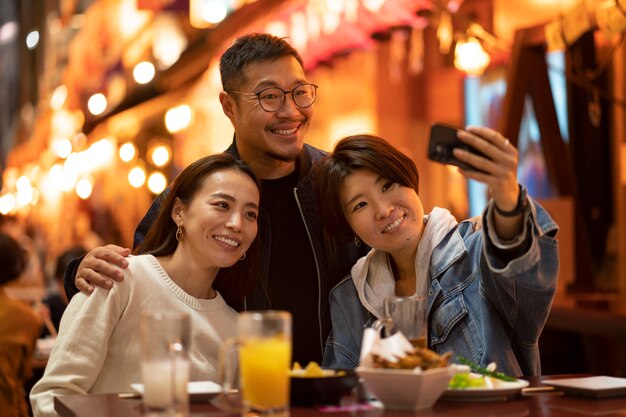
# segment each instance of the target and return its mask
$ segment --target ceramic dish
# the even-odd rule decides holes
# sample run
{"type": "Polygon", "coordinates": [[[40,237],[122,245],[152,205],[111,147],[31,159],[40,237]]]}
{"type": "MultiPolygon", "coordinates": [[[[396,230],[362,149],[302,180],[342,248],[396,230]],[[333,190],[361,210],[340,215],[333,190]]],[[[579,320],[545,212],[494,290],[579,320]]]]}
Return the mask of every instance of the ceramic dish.
{"type": "Polygon", "coordinates": [[[331,375],[316,377],[291,375],[291,405],[296,406],[329,405],[335,405],[339,404],[342,397],[348,395],[357,384],[359,379],[354,370],[343,370],[337,375],[331,375]]]}
{"type": "Polygon", "coordinates": [[[415,372],[411,370],[402,370],[375,368],[357,368],[356,372],[362,378],[366,389],[382,403],[386,409],[405,410],[418,410],[431,407],[442,395],[451,379],[457,371],[454,366],[441,367],[421,372],[415,372]]]}
{"type": "Polygon", "coordinates": [[[568,394],[584,396],[596,398],[606,398],[611,397],[626,396],[626,378],[621,378],[605,376],[594,376],[592,377],[572,378],[552,380],[543,381],[543,384],[552,386],[568,394]]]}
{"type": "Polygon", "coordinates": [[[498,381],[497,385],[492,388],[485,388],[481,387],[460,389],[447,389],[443,394],[442,399],[478,399],[482,400],[499,399],[517,394],[524,388],[530,385],[528,381],[518,379],[518,380],[514,382],[498,381]]]}

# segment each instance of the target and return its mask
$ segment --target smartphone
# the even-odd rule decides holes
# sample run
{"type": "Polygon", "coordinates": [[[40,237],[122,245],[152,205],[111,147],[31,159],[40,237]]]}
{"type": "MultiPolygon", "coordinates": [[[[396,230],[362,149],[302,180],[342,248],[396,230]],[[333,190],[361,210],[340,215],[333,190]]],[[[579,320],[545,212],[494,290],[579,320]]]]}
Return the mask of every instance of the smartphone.
{"type": "Polygon", "coordinates": [[[452,151],[456,148],[460,148],[484,157],[484,154],[460,141],[457,137],[457,131],[461,129],[448,125],[437,123],[431,127],[428,151],[428,158],[433,161],[439,162],[445,164],[454,165],[466,170],[478,170],[455,158],[452,151]]]}

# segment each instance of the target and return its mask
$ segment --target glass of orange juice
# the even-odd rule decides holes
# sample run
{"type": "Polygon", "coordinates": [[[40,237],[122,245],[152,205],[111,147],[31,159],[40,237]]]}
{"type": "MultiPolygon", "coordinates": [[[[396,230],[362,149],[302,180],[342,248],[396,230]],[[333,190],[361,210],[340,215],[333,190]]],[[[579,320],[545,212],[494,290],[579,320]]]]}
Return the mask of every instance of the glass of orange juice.
{"type": "Polygon", "coordinates": [[[224,393],[230,392],[234,386],[236,378],[236,363],[239,363],[239,375],[240,411],[247,416],[289,416],[289,375],[291,360],[292,341],[291,336],[292,320],[289,312],[268,310],[269,311],[254,311],[241,313],[238,319],[238,338],[225,343],[222,353],[222,367],[223,389],[224,393]]]}

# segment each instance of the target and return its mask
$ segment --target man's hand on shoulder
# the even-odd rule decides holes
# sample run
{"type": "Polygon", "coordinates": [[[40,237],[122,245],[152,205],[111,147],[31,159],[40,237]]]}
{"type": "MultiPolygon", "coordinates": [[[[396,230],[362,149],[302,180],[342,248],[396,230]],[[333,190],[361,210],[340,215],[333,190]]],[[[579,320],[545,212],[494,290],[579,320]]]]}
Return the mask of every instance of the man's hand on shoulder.
{"type": "Polygon", "coordinates": [[[101,247],[96,247],[86,254],[78,267],[75,279],[75,285],[81,291],[88,293],[92,293],[96,286],[108,289],[112,287],[114,281],[121,281],[124,277],[124,272],[119,268],[125,268],[129,265],[126,257],[130,255],[131,251],[130,249],[111,244],[101,247]]]}

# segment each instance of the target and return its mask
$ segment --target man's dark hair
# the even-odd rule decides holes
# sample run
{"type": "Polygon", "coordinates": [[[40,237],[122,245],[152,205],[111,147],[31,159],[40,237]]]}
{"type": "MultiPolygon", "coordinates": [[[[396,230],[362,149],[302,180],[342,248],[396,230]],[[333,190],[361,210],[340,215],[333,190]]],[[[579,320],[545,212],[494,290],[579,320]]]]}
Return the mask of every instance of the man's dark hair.
{"type": "Polygon", "coordinates": [[[81,257],[87,254],[87,250],[81,245],[77,245],[69,248],[57,257],[56,261],[54,279],[57,281],[62,282],[63,280],[65,270],[70,261],[71,261],[75,258],[81,257]]]}
{"type": "Polygon", "coordinates": [[[28,258],[26,252],[19,243],[10,236],[8,234],[0,232],[0,285],[3,285],[17,279],[27,266],[28,258]]]}
{"type": "Polygon", "coordinates": [[[224,91],[233,90],[237,89],[246,82],[244,71],[247,65],[258,62],[271,61],[287,56],[293,56],[303,67],[303,61],[298,53],[284,38],[280,38],[269,34],[259,33],[252,33],[238,38],[224,53],[220,59],[219,69],[223,88],[224,91]]]}

